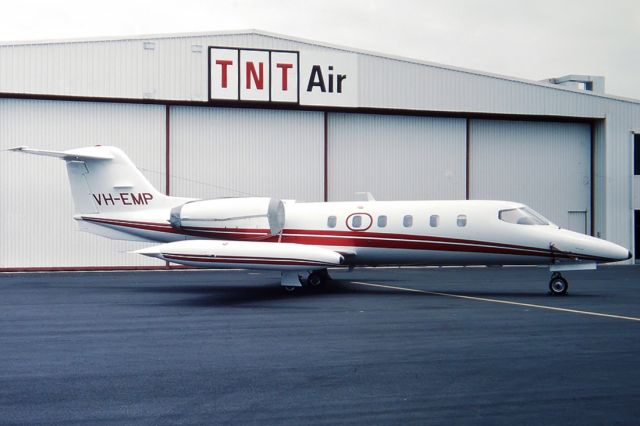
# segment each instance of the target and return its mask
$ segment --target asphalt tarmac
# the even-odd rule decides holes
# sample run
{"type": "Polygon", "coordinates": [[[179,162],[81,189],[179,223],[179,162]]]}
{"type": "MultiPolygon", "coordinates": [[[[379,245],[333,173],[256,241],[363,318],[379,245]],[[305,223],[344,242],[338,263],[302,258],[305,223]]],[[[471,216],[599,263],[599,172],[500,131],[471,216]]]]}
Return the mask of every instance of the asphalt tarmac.
{"type": "Polygon", "coordinates": [[[336,280],[326,291],[303,290],[290,293],[279,287],[278,273],[200,271],[0,274],[0,424],[54,424],[75,425],[124,424],[330,424],[474,424],[536,425],[637,424],[640,420],[640,266],[619,266],[565,274],[571,283],[568,297],[547,296],[548,271],[542,268],[462,268],[372,269],[332,272],[336,280]]]}

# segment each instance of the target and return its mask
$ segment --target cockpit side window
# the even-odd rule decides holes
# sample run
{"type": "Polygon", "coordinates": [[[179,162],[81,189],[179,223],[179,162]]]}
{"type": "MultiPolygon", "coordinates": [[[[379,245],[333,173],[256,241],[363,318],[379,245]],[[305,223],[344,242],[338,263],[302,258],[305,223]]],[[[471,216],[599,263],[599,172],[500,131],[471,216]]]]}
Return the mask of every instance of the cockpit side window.
{"type": "Polygon", "coordinates": [[[509,209],[499,211],[498,216],[500,220],[510,223],[522,225],[548,225],[549,223],[546,219],[534,211],[527,207],[523,207],[519,208],[509,209]]]}

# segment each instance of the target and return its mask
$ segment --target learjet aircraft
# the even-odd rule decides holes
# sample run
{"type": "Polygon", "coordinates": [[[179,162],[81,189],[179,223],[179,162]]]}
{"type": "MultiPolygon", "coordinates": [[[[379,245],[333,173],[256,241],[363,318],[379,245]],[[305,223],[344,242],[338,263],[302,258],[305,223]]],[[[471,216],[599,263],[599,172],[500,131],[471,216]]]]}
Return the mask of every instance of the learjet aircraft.
{"type": "Polygon", "coordinates": [[[281,284],[288,289],[294,289],[303,283],[312,287],[322,286],[330,279],[326,268],[395,265],[548,265],[552,273],[549,285],[550,295],[565,295],[569,284],[560,272],[574,270],[596,269],[596,264],[623,261],[632,257],[627,249],[608,241],[560,228],[527,206],[519,202],[478,200],[376,201],[371,197],[366,201],[332,202],[299,202],[266,197],[200,199],[166,196],[155,189],[121,149],[109,146],[94,146],[62,151],[53,151],[16,147],[10,151],[60,158],[65,160],[75,209],[73,217],[83,230],[109,238],[160,243],[133,252],[169,262],[198,268],[272,270],[281,271],[281,284]]]}

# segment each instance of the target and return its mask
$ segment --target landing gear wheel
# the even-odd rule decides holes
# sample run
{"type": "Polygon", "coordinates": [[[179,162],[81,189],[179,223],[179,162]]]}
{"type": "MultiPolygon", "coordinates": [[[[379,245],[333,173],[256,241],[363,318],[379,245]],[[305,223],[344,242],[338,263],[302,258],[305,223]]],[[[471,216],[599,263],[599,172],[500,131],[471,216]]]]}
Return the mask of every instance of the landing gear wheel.
{"type": "Polygon", "coordinates": [[[554,273],[549,283],[550,294],[554,296],[562,296],[567,294],[568,288],[568,284],[567,280],[562,277],[559,273],[554,273]]]}
{"type": "Polygon", "coordinates": [[[330,278],[326,269],[320,270],[311,272],[307,278],[306,283],[309,287],[314,288],[320,288],[324,286],[330,278]]]}
{"type": "Polygon", "coordinates": [[[291,286],[284,286],[283,288],[288,292],[292,292],[296,290],[299,287],[291,286]]]}
{"type": "Polygon", "coordinates": [[[309,275],[306,281],[307,285],[314,288],[320,287],[324,284],[324,280],[322,276],[319,274],[315,272],[314,272],[310,274],[309,275]]]}

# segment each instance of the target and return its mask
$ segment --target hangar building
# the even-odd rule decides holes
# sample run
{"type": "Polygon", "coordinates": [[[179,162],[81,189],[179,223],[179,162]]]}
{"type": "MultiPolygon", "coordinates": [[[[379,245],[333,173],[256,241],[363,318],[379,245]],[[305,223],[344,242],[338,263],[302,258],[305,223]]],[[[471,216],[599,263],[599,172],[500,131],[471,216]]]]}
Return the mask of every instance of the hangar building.
{"type": "MultiPolygon", "coordinates": [[[[637,253],[640,200],[640,101],[605,95],[602,77],[570,76],[537,82],[358,50],[253,30],[245,31],[0,44],[0,150],[19,145],[56,150],[99,144],[120,146],[158,189],[173,195],[207,198],[254,195],[309,201],[357,199],[356,191],[370,191],[378,200],[425,199],[500,199],[524,202],[559,225],[614,241],[637,253]]],[[[0,270],[137,268],[164,267],[163,262],[125,253],[139,247],[140,243],[113,241],[76,231],[65,167],[59,160],[0,152],[0,270]]]]}

